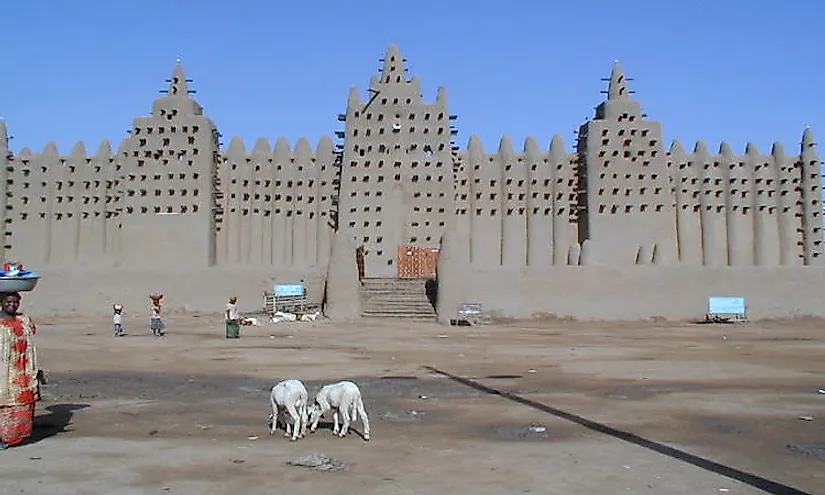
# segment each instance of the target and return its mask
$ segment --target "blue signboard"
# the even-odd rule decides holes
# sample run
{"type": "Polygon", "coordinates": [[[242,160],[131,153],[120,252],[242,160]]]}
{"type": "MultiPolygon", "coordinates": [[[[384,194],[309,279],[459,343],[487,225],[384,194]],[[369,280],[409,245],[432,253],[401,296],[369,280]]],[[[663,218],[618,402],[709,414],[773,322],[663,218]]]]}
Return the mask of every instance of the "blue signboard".
{"type": "Polygon", "coordinates": [[[293,296],[303,296],[305,292],[305,288],[303,284],[275,284],[273,292],[276,297],[293,296]]]}
{"type": "Polygon", "coordinates": [[[745,299],[744,297],[709,297],[708,302],[708,313],[713,314],[722,314],[745,315],[746,310],[745,299]]]}

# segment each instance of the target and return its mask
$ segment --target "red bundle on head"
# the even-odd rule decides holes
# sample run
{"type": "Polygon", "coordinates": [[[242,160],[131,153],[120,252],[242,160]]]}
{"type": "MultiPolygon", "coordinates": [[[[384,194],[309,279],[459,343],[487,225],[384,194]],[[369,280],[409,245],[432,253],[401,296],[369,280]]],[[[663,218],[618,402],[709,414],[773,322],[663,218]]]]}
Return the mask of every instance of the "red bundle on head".
{"type": "Polygon", "coordinates": [[[158,303],[162,300],[163,296],[162,294],[151,294],[150,296],[150,300],[151,298],[153,302],[158,303]]]}

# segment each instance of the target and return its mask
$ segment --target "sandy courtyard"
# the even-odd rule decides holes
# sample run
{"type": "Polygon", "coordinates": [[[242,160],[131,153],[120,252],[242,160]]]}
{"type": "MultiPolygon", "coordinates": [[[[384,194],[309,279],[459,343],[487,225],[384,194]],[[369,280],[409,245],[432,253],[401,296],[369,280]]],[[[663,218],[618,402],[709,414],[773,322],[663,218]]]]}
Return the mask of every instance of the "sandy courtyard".
{"type": "Polygon", "coordinates": [[[325,322],[246,327],[241,340],[225,340],[219,315],[179,315],[170,319],[168,337],[152,338],[145,318],[127,318],[127,337],[113,338],[108,319],[48,319],[35,316],[39,331],[39,361],[51,374],[38,410],[35,437],[24,446],[0,453],[0,493],[116,494],[344,494],[602,494],[825,493],[825,381],[825,321],[763,322],[732,326],[672,324],[597,324],[554,320],[471,327],[441,327],[433,324],[374,321],[344,325],[325,322]],[[371,422],[372,440],[365,443],[356,432],[344,439],[334,438],[325,422],[317,433],[295,443],[267,433],[268,390],[278,379],[300,377],[313,395],[323,382],[350,378],[360,383],[371,422]],[[314,453],[333,460],[329,470],[289,464],[314,453]]]}

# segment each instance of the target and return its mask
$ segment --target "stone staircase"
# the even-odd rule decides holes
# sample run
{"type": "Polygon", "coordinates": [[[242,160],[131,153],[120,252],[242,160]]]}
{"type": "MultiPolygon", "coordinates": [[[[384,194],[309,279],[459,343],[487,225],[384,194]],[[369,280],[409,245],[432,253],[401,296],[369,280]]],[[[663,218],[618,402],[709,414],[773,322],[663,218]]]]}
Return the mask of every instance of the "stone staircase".
{"type": "Polygon", "coordinates": [[[434,322],[436,315],[433,305],[428,298],[427,289],[427,279],[364,278],[361,283],[362,317],[375,317],[434,322]]]}

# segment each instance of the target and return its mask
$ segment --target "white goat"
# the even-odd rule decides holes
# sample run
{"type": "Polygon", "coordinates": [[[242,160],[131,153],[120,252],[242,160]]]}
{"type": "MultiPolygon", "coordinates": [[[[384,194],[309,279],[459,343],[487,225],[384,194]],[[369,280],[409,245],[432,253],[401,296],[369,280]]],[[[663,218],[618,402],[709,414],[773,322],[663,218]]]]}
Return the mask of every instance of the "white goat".
{"type": "Polygon", "coordinates": [[[360,390],[355,383],[346,381],[325,385],[317,394],[314,402],[309,408],[310,432],[315,432],[321,417],[332,409],[334,425],[333,433],[342,438],[347,435],[351,421],[356,422],[360,413],[363,429],[363,438],[368,441],[370,437],[370,430],[369,419],[363,404],[360,390]],[[342,417],[342,424],[339,431],[339,411],[342,417]]]}
{"type": "Polygon", "coordinates": [[[298,318],[296,314],[291,313],[287,313],[278,311],[273,314],[272,321],[274,323],[278,323],[283,321],[290,322],[295,322],[298,318]]]}
{"type": "Polygon", "coordinates": [[[276,431],[279,420],[282,416],[286,432],[285,436],[290,437],[294,441],[305,436],[308,423],[307,405],[308,401],[308,393],[301,380],[289,379],[278,383],[272,388],[270,397],[271,401],[272,411],[269,417],[270,425],[270,436],[276,431]],[[284,411],[289,413],[290,418],[286,418],[284,411]]]}
{"type": "Polygon", "coordinates": [[[310,313],[304,314],[300,317],[300,321],[303,322],[315,322],[320,314],[320,312],[316,312],[314,313],[310,313]]]}

